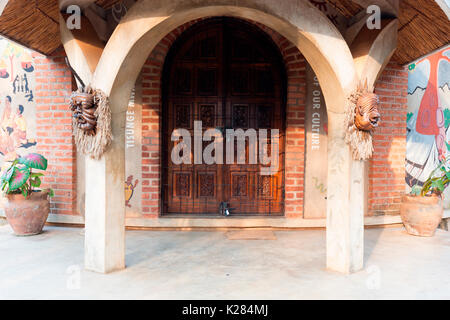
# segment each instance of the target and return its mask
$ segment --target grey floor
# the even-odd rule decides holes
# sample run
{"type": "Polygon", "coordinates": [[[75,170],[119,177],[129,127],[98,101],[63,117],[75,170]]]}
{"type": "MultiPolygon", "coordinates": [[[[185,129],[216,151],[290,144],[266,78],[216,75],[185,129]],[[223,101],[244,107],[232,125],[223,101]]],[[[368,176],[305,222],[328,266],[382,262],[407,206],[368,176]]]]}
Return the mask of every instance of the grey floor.
{"type": "Polygon", "coordinates": [[[277,240],[228,240],[223,232],[131,231],[127,232],[127,270],[106,275],[85,271],[82,266],[84,241],[83,229],[55,227],[46,227],[43,234],[31,237],[17,237],[12,234],[10,226],[0,226],[0,299],[240,299],[379,299],[450,298],[450,233],[441,230],[432,238],[421,238],[407,235],[403,229],[371,229],[365,231],[365,269],[351,276],[325,271],[325,231],[283,231],[275,232],[277,240]]]}

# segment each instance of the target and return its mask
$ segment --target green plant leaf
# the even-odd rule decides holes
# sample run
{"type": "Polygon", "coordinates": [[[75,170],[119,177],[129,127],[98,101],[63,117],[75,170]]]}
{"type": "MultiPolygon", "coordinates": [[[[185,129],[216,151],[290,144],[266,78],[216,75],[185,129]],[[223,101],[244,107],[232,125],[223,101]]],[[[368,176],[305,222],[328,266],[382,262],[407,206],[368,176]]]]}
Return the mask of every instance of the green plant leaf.
{"type": "Polygon", "coordinates": [[[9,182],[9,189],[10,191],[14,191],[20,188],[25,184],[28,179],[30,175],[30,171],[29,168],[25,167],[23,168],[16,168],[9,182]]]}
{"type": "Polygon", "coordinates": [[[25,187],[21,187],[23,188],[20,188],[22,195],[26,198],[28,195],[28,189],[25,187]]]}
{"type": "Polygon", "coordinates": [[[18,159],[19,163],[23,164],[31,168],[35,169],[46,170],[47,168],[47,159],[41,155],[36,153],[30,153],[25,156],[18,159]]]}
{"type": "Polygon", "coordinates": [[[12,166],[2,172],[1,178],[0,178],[2,183],[5,182],[9,182],[16,168],[13,166],[12,166]]]}
{"type": "Polygon", "coordinates": [[[30,175],[30,179],[31,178],[41,177],[45,175],[42,173],[33,173],[33,171],[30,175]]]}
{"type": "Polygon", "coordinates": [[[436,188],[437,189],[441,192],[443,192],[445,188],[445,187],[442,180],[440,179],[438,180],[436,180],[432,182],[432,188],[436,188]]]}
{"type": "Polygon", "coordinates": [[[30,179],[31,185],[32,186],[36,188],[39,188],[41,184],[41,179],[38,177],[33,178],[35,179],[30,179]]]}
{"type": "Polygon", "coordinates": [[[48,189],[47,189],[49,197],[54,197],[54,190],[50,188],[48,189]]]}

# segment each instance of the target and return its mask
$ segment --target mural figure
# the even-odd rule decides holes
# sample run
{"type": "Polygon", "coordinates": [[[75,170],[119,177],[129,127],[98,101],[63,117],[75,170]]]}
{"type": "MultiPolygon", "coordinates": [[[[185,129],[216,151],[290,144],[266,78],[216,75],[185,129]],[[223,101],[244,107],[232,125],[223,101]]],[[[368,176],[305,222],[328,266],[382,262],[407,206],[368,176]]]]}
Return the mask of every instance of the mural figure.
{"type": "Polygon", "coordinates": [[[448,47],[424,58],[409,66],[408,99],[407,134],[406,173],[406,182],[409,187],[416,185],[422,185],[439,162],[449,154],[450,133],[448,129],[450,122],[450,48],[448,47]]]}
{"type": "Polygon", "coordinates": [[[4,101],[4,107],[3,112],[0,119],[0,154],[5,156],[9,155],[11,159],[15,158],[15,154],[14,143],[11,134],[13,131],[13,115],[11,107],[11,102],[12,100],[10,96],[7,96],[4,101]]]}
{"type": "Polygon", "coordinates": [[[37,144],[36,139],[32,138],[35,134],[35,125],[34,121],[36,109],[33,102],[34,98],[33,92],[34,86],[34,74],[33,59],[29,50],[14,43],[6,39],[0,37],[0,160],[10,161],[20,155],[18,150],[31,148],[37,144]]]}
{"type": "Polygon", "coordinates": [[[131,204],[129,203],[133,197],[134,191],[139,181],[140,180],[136,179],[133,185],[133,175],[129,175],[125,183],[125,204],[126,206],[131,208],[131,204]]]}
{"type": "Polygon", "coordinates": [[[33,139],[27,139],[27,123],[25,118],[23,115],[24,109],[23,105],[19,105],[16,110],[15,121],[15,126],[14,131],[13,138],[15,145],[16,148],[29,148],[32,146],[36,145],[38,143],[33,139]]]}
{"type": "Polygon", "coordinates": [[[23,116],[24,106],[19,104],[14,112],[11,105],[13,99],[9,96],[6,96],[4,103],[4,109],[0,119],[0,154],[6,157],[6,160],[14,159],[17,155],[16,150],[18,148],[29,148],[37,144],[34,139],[27,139],[27,124],[26,120],[23,116]]]}

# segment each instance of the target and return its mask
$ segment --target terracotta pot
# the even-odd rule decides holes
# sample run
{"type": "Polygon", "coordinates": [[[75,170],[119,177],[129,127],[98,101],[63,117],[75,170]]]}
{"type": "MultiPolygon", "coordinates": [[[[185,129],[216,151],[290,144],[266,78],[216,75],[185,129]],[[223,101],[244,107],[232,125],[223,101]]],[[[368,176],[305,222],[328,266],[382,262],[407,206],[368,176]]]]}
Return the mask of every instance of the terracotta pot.
{"type": "Polygon", "coordinates": [[[427,237],[433,236],[443,217],[443,208],[442,199],[436,195],[423,197],[419,196],[405,195],[402,200],[400,212],[402,221],[408,233],[412,235],[427,237]]]}
{"type": "Polygon", "coordinates": [[[15,234],[19,236],[24,236],[35,235],[41,233],[48,216],[50,209],[50,205],[47,191],[43,192],[39,191],[40,192],[33,192],[30,196],[26,198],[21,194],[9,194],[5,196],[4,206],[6,217],[15,234]]]}

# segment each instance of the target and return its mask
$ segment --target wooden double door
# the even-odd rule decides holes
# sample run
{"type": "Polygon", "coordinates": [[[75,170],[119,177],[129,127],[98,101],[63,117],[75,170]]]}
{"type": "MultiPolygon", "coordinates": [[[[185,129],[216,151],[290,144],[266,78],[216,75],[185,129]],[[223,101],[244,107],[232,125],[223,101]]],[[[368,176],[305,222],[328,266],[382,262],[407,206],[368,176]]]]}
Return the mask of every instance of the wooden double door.
{"type": "MultiPolygon", "coordinates": [[[[229,207],[231,215],[282,215],[284,211],[284,106],[285,76],[282,62],[277,48],[266,36],[253,26],[245,22],[229,18],[217,18],[201,22],[183,33],[170,50],[164,72],[163,125],[163,161],[164,165],[162,193],[163,213],[172,214],[224,214],[223,207],[229,207]],[[267,153],[270,157],[275,142],[278,148],[277,160],[278,168],[270,175],[261,175],[261,168],[271,166],[262,164],[256,148],[257,164],[250,164],[250,149],[255,146],[247,139],[245,143],[245,152],[237,153],[237,140],[234,138],[234,163],[227,163],[226,129],[253,129],[258,133],[260,129],[266,129],[268,149],[267,153]],[[219,129],[224,138],[217,140],[223,147],[223,164],[206,164],[203,158],[200,164],[194,164],[194,121],[201,121],[202,133],[211,128],[219,129]],[[171,141],[171,134],[176,129],[185,129],[191,134],[190,163],[174,164],[171,157],[172,150],[179,141],[171,141]],[[279,133],[276,139],[271,140],[272,129],[277,129],[279,133]]],[[[201,147],[202,152],[212,141],[203,141],[201,147]]]]}

